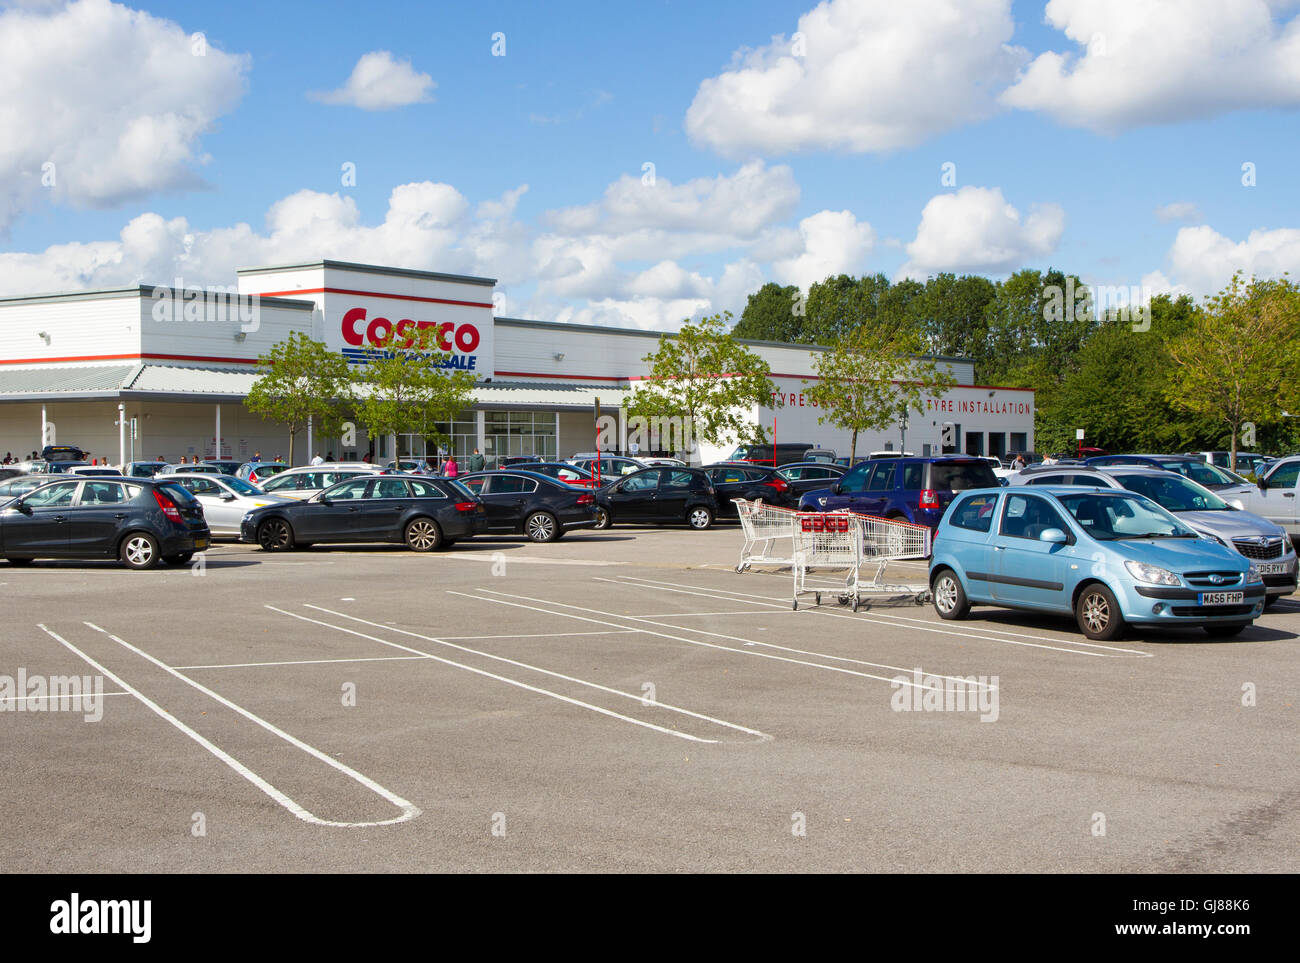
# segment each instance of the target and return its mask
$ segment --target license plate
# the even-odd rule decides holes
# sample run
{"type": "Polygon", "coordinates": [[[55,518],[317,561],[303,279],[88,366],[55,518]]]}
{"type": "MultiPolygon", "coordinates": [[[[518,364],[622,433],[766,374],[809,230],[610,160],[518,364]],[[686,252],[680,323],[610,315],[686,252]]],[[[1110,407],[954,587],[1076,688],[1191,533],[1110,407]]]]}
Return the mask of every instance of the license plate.
{"type": "Polygon", "coordinates": [[[209,543],[207,538],[196,538],[194,541],[194,547],[196,551],[206,549],[209,543]]]}
{"type": "Polygon", "coordinates": [[[1281,562],[1271,562],[1267,563],[1256,563],[1256,567],[1260,573],[1264,575],[1281,574],[1286,572],[1286,567],[1287,563],[1281,562]]]}
{"type": "Polygon", "coordinates": [[[1208,592],[1199,594],[1199,605],[1227,605],[1242,604],[1244,601],[1244,592],[1238,591],[1233,592],[1208,592]]]}

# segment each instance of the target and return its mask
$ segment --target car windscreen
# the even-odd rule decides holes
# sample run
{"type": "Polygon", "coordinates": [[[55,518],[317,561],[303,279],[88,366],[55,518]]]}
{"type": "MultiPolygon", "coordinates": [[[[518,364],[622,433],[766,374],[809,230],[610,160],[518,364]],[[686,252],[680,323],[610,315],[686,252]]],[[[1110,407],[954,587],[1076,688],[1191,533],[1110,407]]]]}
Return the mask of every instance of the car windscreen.
{"type": "Polygon", "coordinates": [[[228,488],[242,495],[259,495],[264,493],[261,489],[243,479],[235,477],[228,477],[222,480],[228,488]]]}
{"type": "Polygon", "coordinates": [[[1249,484],[1245,479],[1219,467],[1198,461],[1174,462],[1162,463],[1161,467],[1189,478],[1202,485],[1230,485],[1249,484]]]}
{"type": "Polygon", "coordinates": [[[163,491],[175,501],[187,507],[193,507],[199,504],[192,494],[179,483],[171,482],[167,482],[156,486],[163,491]]]}
{"type": "Polygon", "coordinates": [[[1105,541],[1144,538],[1195,538],[1199,536],[1150,499],[1135,494],[1089,492],[1089,493],[1058,495],[1058,499],[1084,531],[1094,539],[1105,541]]]}
{"type": "Polygon", "coordinates": [[[1172,473],[1158,474],[1136,474],[1126,475],[1121,473],[1116,476],[1126,489],[1145,496],[1170,512],[1195,511],[1227,511],[1231,510],[1225,501],[1207,489],[1186,478],[1172,473]]]}
{"type": "Polygon", "coordinates": [[[999,481],[988,463],[983,461],[970,461],[968,462],[939,462],[930,464],[927,488],[937,490],[962,491],[979,488],[999,488],[999,481]]]}
{"type": "Polygon", "coordinates": [[[465,485],[458,480],[450,479],[442,479],[442,484],[451,487],[458,493],[468,500],[472,501],[477,500],[478,496],[465,485]]]}

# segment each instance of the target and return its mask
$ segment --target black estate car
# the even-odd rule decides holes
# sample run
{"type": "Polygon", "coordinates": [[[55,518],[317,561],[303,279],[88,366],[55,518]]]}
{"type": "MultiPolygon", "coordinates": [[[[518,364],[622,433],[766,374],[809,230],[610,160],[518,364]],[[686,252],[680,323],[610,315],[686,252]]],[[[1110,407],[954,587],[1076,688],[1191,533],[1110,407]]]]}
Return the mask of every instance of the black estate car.
{"type": "Polygon", "coordinates": [[[535,542],[548,542],[560,538],[570,529],[596,526],[597,520],[595,500],[592,493],[542,474],[522,469],[498,469],[461,476],[458,480],[477,495],[486,506],[488,532],[500,534],[523,534],[535,542]]]}
{"type": "Polygon", "coordinates": [[[392,474],[369,474],[345,479],[303,501],[270,505],[248,511],[241,522],[240,541],[257,543],[265,551],[282,551],[307,547],[316,542],[405,542],[413,551],[426,552],[454,544],[457,539],[470,537],[486,530],[486,516],[482,502],[452,479],[392,474]]]}
{"type": "Polygon", "coordinates": [[[68,476],[7,499],[0,498],[0,554],[15,566],[30,563],[36,558],[119,559],[128,567],[141,570],[155,567],[160,559],[172,565],[186,564],[196,552],[210,547],[210,532],[199,501],[178,485],[150,480],[68,476]]]}
{"type": "Polygon", "coordinates": [[[697,530],[709,529],[718,515],[719,507],[716,491],[707,472],[694,468],[648,468],[630,474],[596,491],[598,519],[597,528],[606,529],[615,523],[686,524],[697,530]]]}

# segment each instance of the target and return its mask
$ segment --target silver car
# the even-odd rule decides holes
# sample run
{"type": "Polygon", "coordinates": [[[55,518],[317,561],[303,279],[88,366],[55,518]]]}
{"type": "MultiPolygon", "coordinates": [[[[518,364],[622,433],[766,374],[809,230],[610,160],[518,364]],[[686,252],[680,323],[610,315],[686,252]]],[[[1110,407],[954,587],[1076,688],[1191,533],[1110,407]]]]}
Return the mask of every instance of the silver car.
{"type": "Polygon", "coordinates": [[[175,473],[156,476],[158,480],[173,481],[193,494],[203,507],[204,514],[213,537],[239,537],[243,515],[255,508],[295,500],[283,496],[268,494],[243,479],[220,474],[196,473],[175,473]]]}
{"type": "Polygon", "coordinates": [[[1297,557],[1288,532],[1269,519],[1245,510],[1241,501],[1235,495],[1228,499],[1175,472],[1136,466],[1113,466],[1103,469],[1078,466],[1037,467],[1020,472],[1008,479],[1011,485],[1080,485],[1126,489],[1148,497],[1200,534],[1233,549],[1253,562],[1262,575],[1267,591],[1266,606],[1281,597],[1292,593],[1297,588],[1297,557]]]}

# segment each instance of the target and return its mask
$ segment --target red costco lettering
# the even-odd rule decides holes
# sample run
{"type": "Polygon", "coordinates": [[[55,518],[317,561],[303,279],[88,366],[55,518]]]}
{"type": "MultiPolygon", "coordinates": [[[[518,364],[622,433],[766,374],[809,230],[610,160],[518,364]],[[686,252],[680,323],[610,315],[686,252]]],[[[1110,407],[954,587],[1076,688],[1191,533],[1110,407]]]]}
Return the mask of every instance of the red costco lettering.
{"type": "Polygon", "coordinates": [[[344,314],[341,325],[342,337],[346,344],[359,348],[366,342],[377,347],[387,347],[396,337],[398,348],[412,348],[423,336],[417,333],[433,329],[433,339],[441,351],[469,353],[475,351],[482,341],[477,325],[466,323],[461,324],[404,318],[394,323],[385,317],[376,317],[370,320],[363,334],[359,327],[367,318],[367,308],[358,307],[351,309],[344,314]]]}

